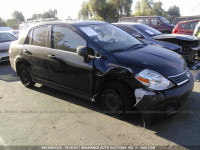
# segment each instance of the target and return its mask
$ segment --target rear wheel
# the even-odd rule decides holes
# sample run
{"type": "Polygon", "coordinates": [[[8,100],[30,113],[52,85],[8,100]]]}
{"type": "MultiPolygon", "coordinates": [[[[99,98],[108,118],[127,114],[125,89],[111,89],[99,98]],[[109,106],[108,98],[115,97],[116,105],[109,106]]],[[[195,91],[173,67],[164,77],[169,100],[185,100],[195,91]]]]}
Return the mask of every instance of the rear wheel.
{"type": "Polygon", "coordinates": [[[20,79],[22,83],[25,87],[30,88],[34,86],[35,84],[35,82],[33,82],[29,72],[27,68],[24,64],[20,64],[18,68],[18,72],[20,79]]]}
{"type": "Polygon", "coordinates": [[[115,82],[111,82],[105,86],[105,90],[103,91],[101,99],[101,103],[103,108],[106,112],[106,114],[122,119],[126,118],[133,110],[134,103],[134,99],[132,98],[131,93],[129,89],[125,84],[115,82]]]}

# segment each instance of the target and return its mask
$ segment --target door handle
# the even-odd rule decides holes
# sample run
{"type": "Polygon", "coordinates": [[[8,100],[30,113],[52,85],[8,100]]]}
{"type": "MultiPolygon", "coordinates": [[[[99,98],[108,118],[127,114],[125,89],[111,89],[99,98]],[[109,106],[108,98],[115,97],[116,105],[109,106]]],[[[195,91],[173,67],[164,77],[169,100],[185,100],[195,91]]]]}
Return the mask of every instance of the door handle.
{"type": "Polygon", "coordinates": [[[58,59],[59,58],[54,55],[48,55],[49,58],[55,60],[56,60],[58,59]]]}
{"type": "Polygon", "coordinates": [[[32,53],[26,49],[24,49],[23,52],[29,55],[32,55],[32,53]]]}

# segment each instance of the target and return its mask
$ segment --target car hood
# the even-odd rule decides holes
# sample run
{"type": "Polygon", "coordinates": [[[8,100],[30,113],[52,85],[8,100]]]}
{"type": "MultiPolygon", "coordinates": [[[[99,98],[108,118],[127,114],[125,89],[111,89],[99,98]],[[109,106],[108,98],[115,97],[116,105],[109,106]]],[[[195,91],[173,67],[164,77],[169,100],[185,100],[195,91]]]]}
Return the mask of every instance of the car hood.
{"type": "Polygon", "coordinates": [[[0,41],[0,51],[3,50],[8,50],[12,41],[8,41],[10,42],[3,42],[1,43],[0,41]]]}
{"type": "Polygon", "coordinates": [[[160,34],[162,35],[157,35],[152,37],[156,40],[172,39],[182,40],[187,41],[196,41],[200,40],[192,36],[188,35],[174,34],[160,34]]]}
{"type": "Polygon", "coordinates": [[[180,46],[176,44],[163,41],[155,40],[154,39],[150,40],[146,39],[147,40],[143,40],[144,42],[154,44],[157,46],[164,48],[165,48],[175,51],[181,49],[181,46],[180,46]]]}
{"type": "Polygon", "coordinates": [[[127,51],[119,52],[113,54],[117,59],[119,62],[125,64],[134,66],[144,68],[151,69],[160,73],[166,76],[176,75],[181,73],[185,71],[186,67],[187,67],[185,62],[183,58],[178,54],[172,51],[162,48],[153,45],[149,45],[142,48],[135,49],[127,51]]]}

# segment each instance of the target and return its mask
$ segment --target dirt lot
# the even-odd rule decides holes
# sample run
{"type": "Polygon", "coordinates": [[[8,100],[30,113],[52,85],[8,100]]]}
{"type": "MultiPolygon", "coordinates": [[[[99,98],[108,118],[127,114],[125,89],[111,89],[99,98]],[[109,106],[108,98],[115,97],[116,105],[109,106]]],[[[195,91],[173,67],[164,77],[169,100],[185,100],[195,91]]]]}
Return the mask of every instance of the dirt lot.
{"type": "Polygon", "coordinates": [[[180,146],[184,148],[195,149],[200,148],[200,83],[195,81],[195,87],[191,95],[191,101],[189,105],[177,114],[167,119],[162,121],[148,129],[143,128],[143,125],[140,116],[134,115],[131,119],[124,121],[113,118],[101,113],[101,109],[95,104],[46,87],[38,84],[34,89],[28,89],[23,86],[9,64],[0,64],[0,145],[5,146],[13,146],[64,145],[119,145],[123,146],[127,145],[136,146],[180,146]]]}

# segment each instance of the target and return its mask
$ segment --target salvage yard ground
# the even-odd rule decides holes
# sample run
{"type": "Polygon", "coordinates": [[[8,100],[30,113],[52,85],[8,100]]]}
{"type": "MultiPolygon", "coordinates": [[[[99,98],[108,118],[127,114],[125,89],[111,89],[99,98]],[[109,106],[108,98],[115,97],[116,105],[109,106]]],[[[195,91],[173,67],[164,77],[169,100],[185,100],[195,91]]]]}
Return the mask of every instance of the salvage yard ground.
{"type": "Polygon", "coordinates": [[[175,115],[147,129],[143,128],[141,117],[139,115],[135,115],[128,120],[123,121],[108,116],[102,113],[100,107],[95,104],[50,88],[37,84],[35,88],[31,89],[25,88],[20,82],[15,72],[13,71],[8,63],[0,64],[0,145],[10,146],[59,145],[128,145],[137,146],[141,145],[154,146],[180,146],[185,148],[191,146],[190,148],[198,148],[194,146],[200,146],[200,82],[195,82],[195,86],[193,91],[191,94],[191,101],[189,105],[175,115]]]}

